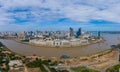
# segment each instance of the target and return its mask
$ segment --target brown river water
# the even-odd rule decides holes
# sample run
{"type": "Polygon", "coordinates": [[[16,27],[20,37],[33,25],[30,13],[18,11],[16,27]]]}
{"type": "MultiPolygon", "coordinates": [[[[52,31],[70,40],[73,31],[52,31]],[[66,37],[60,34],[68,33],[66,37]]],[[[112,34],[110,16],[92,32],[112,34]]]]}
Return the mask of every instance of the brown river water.
{"type": "Polygon", "coordinates": [[[62,55],[67,55],[73,57],[80,56],[84,56],[96,53],[102,51],[109,49],[110,49],[110,45],[112,45],[120,43],[120,34],[103,34],[103,37],[106,41],[103,43],[92,44],[87,46],[75,48],[45,48],[32,46],[24,44],[19,43],[13,40],[6,40],[0,39],[1,42],[9,49],[14,52],[18,53],[22,55],[25,55],[26,56],[35,54],[39,56],[52,57],[60,57],[62,55]]]}

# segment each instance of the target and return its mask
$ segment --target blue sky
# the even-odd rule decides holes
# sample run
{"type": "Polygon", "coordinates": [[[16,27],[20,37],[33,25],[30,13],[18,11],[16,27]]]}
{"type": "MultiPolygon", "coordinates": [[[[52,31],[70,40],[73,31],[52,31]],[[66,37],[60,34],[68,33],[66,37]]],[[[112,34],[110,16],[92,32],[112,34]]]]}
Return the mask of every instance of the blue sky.
{"type": "Polygon", "coordinates": [[[0,0],[0,31],[16,31],[35,30],[68,30],[70,26],[71,27],[72,27],[76,30],[78,29],[76,28],[82,27],[82,29],[87,31],[88,30],[96,31],[97,30],[107,30],[112,31],[112,30],[116,31],[120,31],[120,0],[0,0]]]}

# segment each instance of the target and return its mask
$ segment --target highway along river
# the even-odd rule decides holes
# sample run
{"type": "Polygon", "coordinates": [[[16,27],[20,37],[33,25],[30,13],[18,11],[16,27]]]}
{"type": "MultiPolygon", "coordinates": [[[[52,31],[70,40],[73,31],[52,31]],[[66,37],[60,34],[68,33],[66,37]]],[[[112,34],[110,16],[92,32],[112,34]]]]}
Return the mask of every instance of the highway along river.
{"type": "Polygon", "coordinates": [[[92,54],[105,50],[110,49],[110,45],[116,44],[120,43],[120,34],[104,34],[102,35],[103,37],[106,41],[103,43],[92,44],[87,46],[75,48],[44,48],[32,46],[24,44],[19,43],[13,40],[6,40],[0,39],[1,42],[9,49],[14,52],[27,56],[27,55],[31,55],[35,54],[39,56],[52,57],[60,57],[62,55],[68,55],[72,57],[81,56],[89,55],[92,54]]]}

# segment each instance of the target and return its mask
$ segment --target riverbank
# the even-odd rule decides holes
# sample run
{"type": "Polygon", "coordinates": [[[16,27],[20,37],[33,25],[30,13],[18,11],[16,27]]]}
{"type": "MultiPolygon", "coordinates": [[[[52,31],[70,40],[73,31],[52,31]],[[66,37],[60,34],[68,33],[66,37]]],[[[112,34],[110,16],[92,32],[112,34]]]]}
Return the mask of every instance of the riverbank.
{"type": "MultiPolygon", "coordinates": [[[[74,59],[74,58],[77,59],[77,58],[80,58],[81,60],[89,60],[90,58],[95,58],[100,56],[106,55],[106,54],[111,53],[112,51],[111,49],[105,50],[104,51],[98,52],[97,53],[91,54],[90,55],[86,55],[86,56],[76,56],[76,57],[71,57],[67,59],[74,59]]],[[[8,48],[6,46],[3,47],[7,50],[15,54],[23,56],[24,56],[18,53],[12,51],[8,48]]],[[[50,57],[50,60],[51,58],[60,59],[61,61],[62,59],[59,58],[57,57],[50,57]]],[[[40,56],[43,57],[47,59],[47,57],[44,56],[40,56]]],[[[49,59],[49,58],[48,59],[49,59]]]]}
{"type": "MultiPolygon", "coordinates": [[[[79,57],[83,59],[87,59],[92,57],[92,58],[104,55],[113,51],[110,49],[102,51],[96,53],[84,56],[80,56],[72,57],[70,58],[79,58],[79,57]]],[[[4,45],[4,48],[9,51],[16,54],[23,56],[23,55],[20,54],[12,51],[4,45]]],[[[53,57],[56,58],[57,60],[57,57],[53,57]]],[[[43,57],[45,57],[44,55],[43,57]]],[[[52,56],[51,58],[53,58],[52,56]]]]}
{"type": "MultiPolygon", "coordinates": [[[[11,65],[9,65],[11,61],[16,60],[22,60],[24,57],[21,55],[12,51],[5,46],[6,45],[1,44],[0,47],[0,71],[5,72],[11,72],[9,71],[11,67],[9,66],[11,65]]],[[[1,42],[0,41],[0,43],[1,43],[1,42]]]]}
{"type": "Polygon", "coordinates": [[[18,55],[22,57],[25,56],[21,54],[13,51],[9,49],[9,48],[4,45],[3,47],[5,51],[6,49],[6,51],[16,55],[18,55]]]}
{"type": "MultiPolygon", "coordinates": [[[[92,54],[91,54],[84,56],[78,56],[70,57],[70,59],[73,58],[80,58],[84,60],[91,58],[96,58],[96,57],[104,55],[113,51],[110,49],[107,50],[102,51],[92,54]]],[[[60,57],[53,57],[55,56],[49,57],[41,56],[39,57],[43,57],[47,59],[48,57],[48,59],[51,58],[60,59],[60,57]]],[[[19,55],[23,56],[25,56],[19,53],[14,52],[10,50],[10,49],[6,47],[7,50],[11,51],[11,52],[19,55]]],[[[21,43],[24,44],[26,43],[21,43]]],[[[32,53],[31,56],[33,55],[32,53]]],[[[31,55],[26,55],[29,56],[31,55]]],[[[20,43],[20,42],[19,41],[19,43],[20,43]]]]}
{"type": "Polygon", "coordinates": [[[44,56],[49,58],[52,57],[57,57],[58,58],[62,56],[63,55],[65,55],[73,57],[80,56],[84,56],[94,54],[105,50],[110,49],[110,45],[109,45],[105,43],[109,41],[105,41],[104,43],[100,43],[99,45],[99,43],[93,44],[86,46],[81,47],[69,48],[47,48],[36,46],[34,46],[30,45],[17,42],[13,40],[5,40],[1,39],[0,41],[5,45],[7,46],[5,47],[7,47],[14,52],[16,52],[26,56],[33,55],[34,54],[38,56],[44,56]],[[102,47],[99,47],[100,46],[102,47]]]}

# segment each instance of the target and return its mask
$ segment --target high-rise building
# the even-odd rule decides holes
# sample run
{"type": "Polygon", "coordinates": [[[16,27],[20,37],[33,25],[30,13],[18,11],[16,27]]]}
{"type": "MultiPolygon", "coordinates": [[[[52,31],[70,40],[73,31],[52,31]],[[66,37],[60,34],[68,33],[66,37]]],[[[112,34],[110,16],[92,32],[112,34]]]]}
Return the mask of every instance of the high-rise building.
{"type": "Polygon", "coordinates": [[[73,37],[74,36],[74,32],[73,28],[70,27],[70,37],[73,37]]]}
{"type": "Polygon", "coordinates": [[[101,35],[100,31],[98,31],[98,39],[100,39],[101,35]]]}
{"type": "Polygon", "coordinates": [[[82,34],[81,29],[82,28],[79,28],[76,34],[76,37],[78,37],[82,34]]]}

